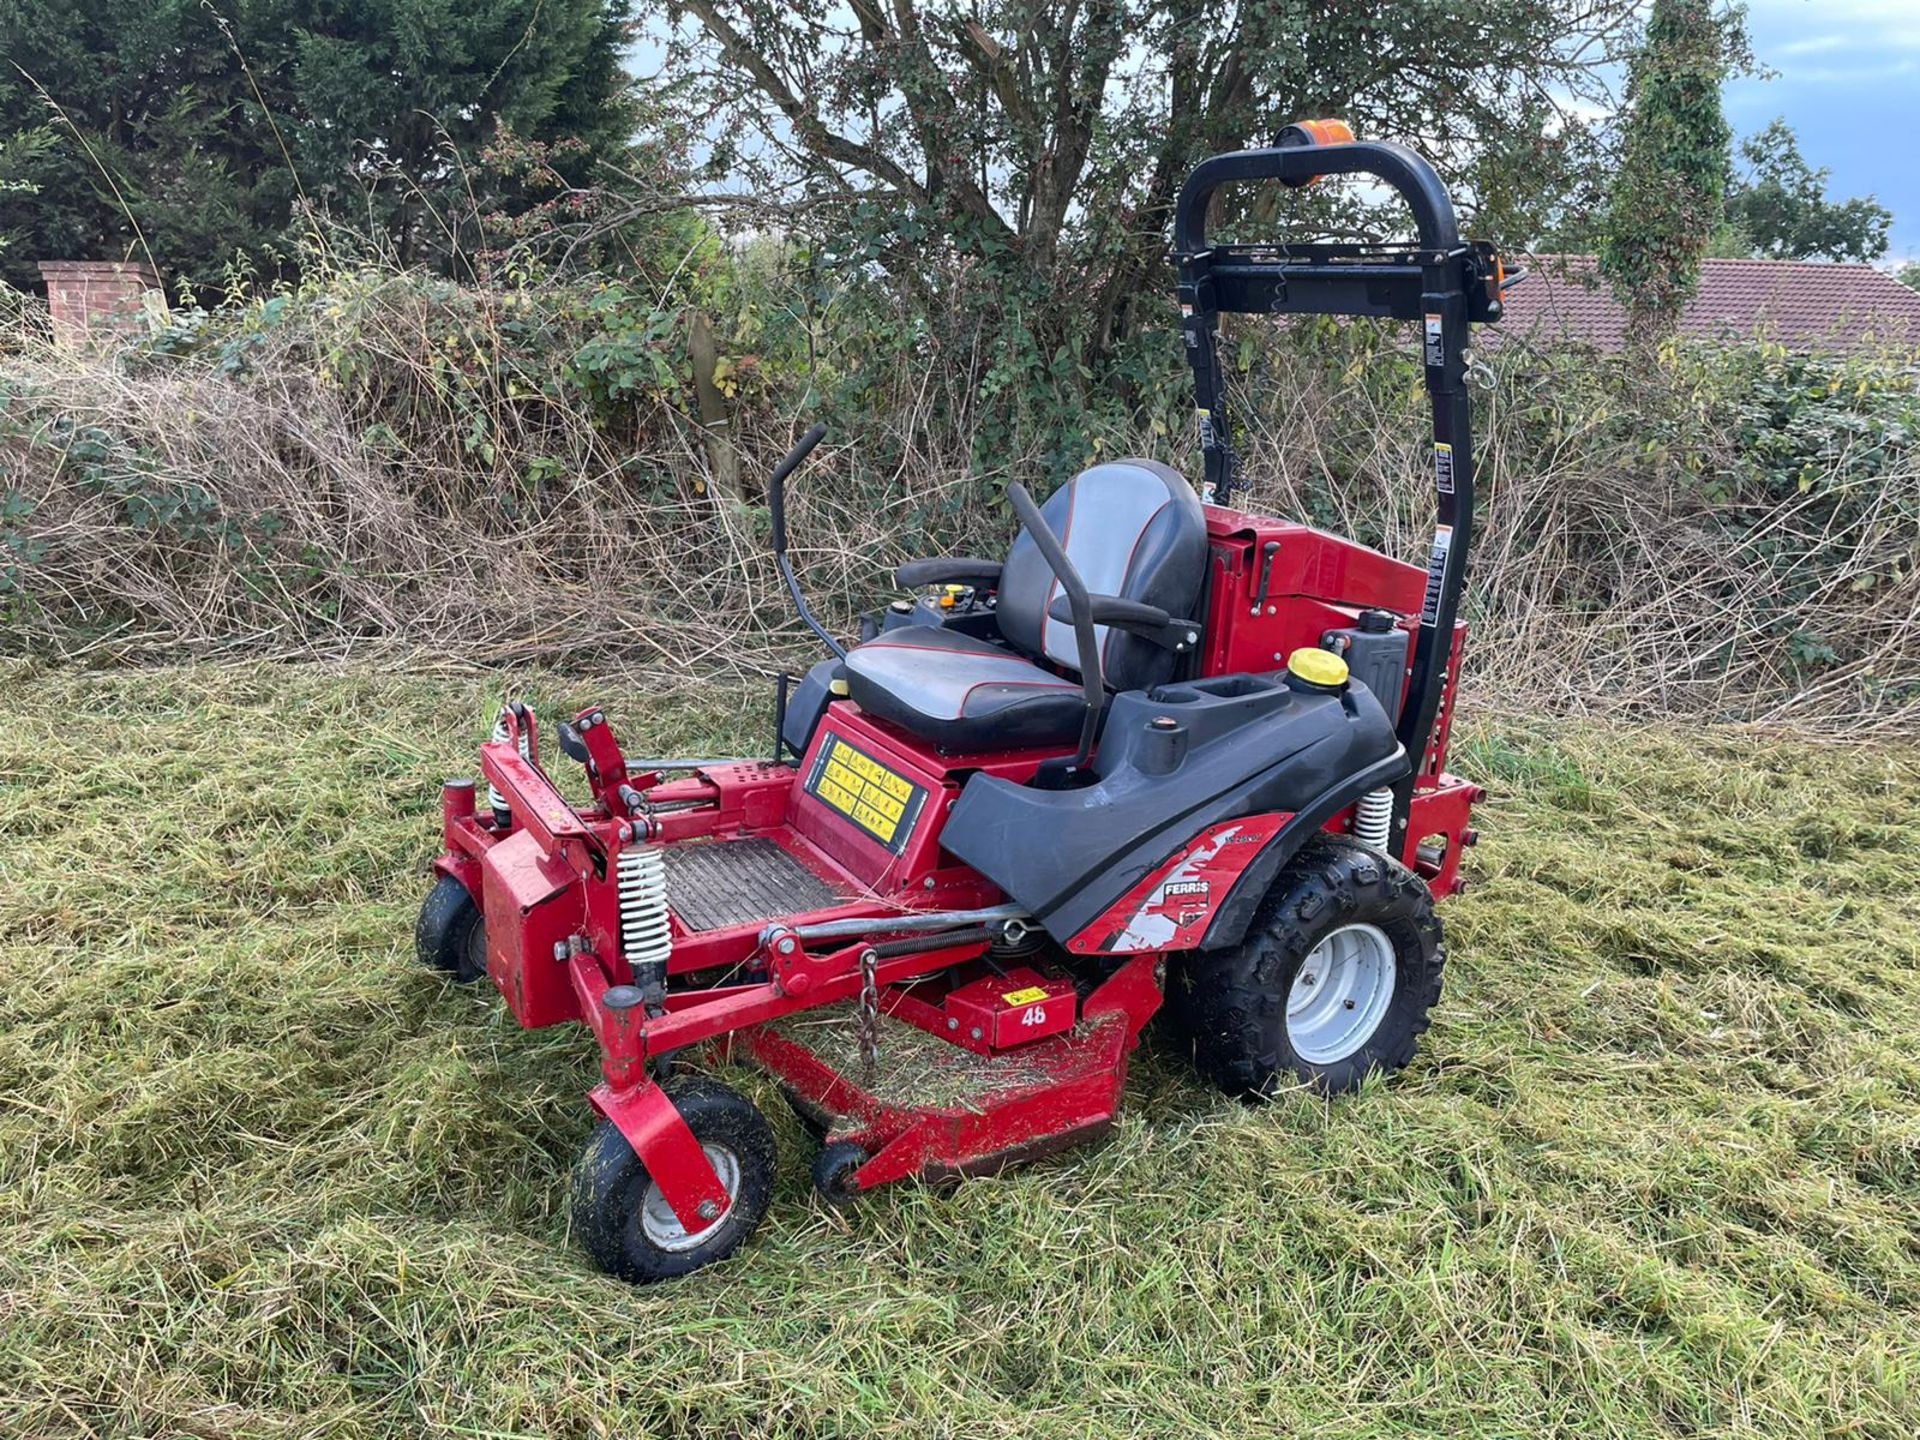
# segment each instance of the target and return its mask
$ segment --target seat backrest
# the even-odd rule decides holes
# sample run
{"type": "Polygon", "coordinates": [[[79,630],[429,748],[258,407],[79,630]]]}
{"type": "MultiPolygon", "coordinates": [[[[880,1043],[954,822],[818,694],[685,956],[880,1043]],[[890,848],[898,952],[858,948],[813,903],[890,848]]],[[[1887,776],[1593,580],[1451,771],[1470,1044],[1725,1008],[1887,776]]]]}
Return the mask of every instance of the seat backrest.
{"type": "MultiPolygon", "coordinates": [[[[1056,491],[1042,506],[1042,513],[1093,594],[1114,596],[1160,607],[1175,617],[1196,618],[1208,551],[1204,511],[1192,485],[1173,469],[1152,460],[1131,458],[1094,465],[1056,491]]],[[[1001,633],[1016,647],[1077,672],[1079,661],[1072,625],[1048,617],[1047,608],[1063,593],[1048,563],[1024,530],[1011,545],[999,584],[998,617],[1001,633]]],[[[1106,684],[1115,691],[1145,688],[1172,678],[1175,655],[1150,641],[1102,626],[1096,627],[1106,684]]]]}

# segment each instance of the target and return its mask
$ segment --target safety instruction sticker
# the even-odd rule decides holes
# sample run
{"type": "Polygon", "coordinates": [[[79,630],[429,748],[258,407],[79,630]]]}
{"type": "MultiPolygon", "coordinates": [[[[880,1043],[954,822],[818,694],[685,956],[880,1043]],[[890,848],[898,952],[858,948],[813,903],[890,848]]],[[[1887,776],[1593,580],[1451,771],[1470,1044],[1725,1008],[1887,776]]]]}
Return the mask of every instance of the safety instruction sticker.
{"type": "Polygon", "coordinates": [[[926,799],[925,789],[864,753],[838,736],[830,736],[815,758],[805,785],[805,790],[895,853],[903,849],[926,799]]]}
{"type": "Polygon", "coordinates": [[[1049,998],[1047,990],[1039,987],[1029,987],[1019,990],[1003,993],[1000,998],[1007,1005],[1023,1005],[1044,1001],[1049,998]]]}
{"type": "Polygon", "coordinates": [[[1436,313],[1427,313],[1424,317],[1424,363],[1428,366],[1442,366],[1445,360],[1443,315],[1436,313]]]}
{"type": "Polygon", "coordinates": [[[1455,486],[1454,477],[1454,459],[1453,448],[1450,443],[1435,441],[1434,446],[1434,472],[1436,492],[1445,495],[1453,495],[1455,486]]]}
{"type": "Polygon", "coordinates": [[[1426,585],[1420,619],[1421,624],[1429,626],[1438,624],[1444,573],[1451,546],[1452,527],[1443,525],[1436,528],[1428,569],[1426,585]]]}

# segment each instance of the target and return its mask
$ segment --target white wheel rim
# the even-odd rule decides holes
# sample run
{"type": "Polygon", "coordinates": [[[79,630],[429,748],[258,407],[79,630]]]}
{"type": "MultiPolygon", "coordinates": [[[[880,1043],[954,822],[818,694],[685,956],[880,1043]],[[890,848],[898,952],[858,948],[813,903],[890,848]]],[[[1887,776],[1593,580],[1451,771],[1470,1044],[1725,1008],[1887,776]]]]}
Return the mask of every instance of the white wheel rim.
{"type": "MultiPolygon", "coordinates": [[[[710,1224],[691,1232],[681,1223],[656,1182],[650,1180],[640,1208],[640,1225],[645,1238],[660,1250],[678,1253],[697,1247],[726,1219],[725,1213],[710,1224]]],[[[705,1144],[702,1149],[729,1197],[728,1215],[739,1194],[740,1164],[733,1151],[717,1144],[705,1144]]]]}
{"type": "Polygon", "coordinates": [[[1390,1006],[1395,988],[1397,967],[1394,946],[1383,930],[1371,924],[1355,923],[1337,928],[1322,939],[1301,965],[1288,992],[1286,1018],[1288,1040],[1296,1056],[1310,1064],[1329,1065],[1346,1059],[1369,1043],[1390,1006]]]}

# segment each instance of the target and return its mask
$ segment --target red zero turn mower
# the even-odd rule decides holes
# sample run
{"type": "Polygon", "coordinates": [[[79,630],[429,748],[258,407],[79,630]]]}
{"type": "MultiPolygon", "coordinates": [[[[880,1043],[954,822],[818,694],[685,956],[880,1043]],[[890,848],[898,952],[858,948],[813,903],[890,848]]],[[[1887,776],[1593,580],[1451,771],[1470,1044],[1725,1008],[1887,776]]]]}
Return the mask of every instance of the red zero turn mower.
{"type": "Polygon", "coordinates": [[[734,1252],[762,1218],[775,1180],[772,1132],[750,1101],[713,1080],[672,1072],[676,1052],[717,1039],[771,1073],[825,1138],[813,1178],[836,1203],[905,1177],[978,1173],[1105,1131],[1116,1115],[1130,1051],[1166,997],[1203,1073],[1229,1092],[1254,1097],[1296,1080],[1337,1093],[1408,1062],[1440,991],[1443,950],[1432,901],[1453,891],[1476,789],[1443,769],[1465,627],[1456,620],[1471,527],[1473,472],[1464,363],[1470,324],[1499,318],[1501,269],[1491,247],[1462,243],[1444,186],[1418,155],[1323,125],[1203,162],[1185,184],[1175,216],[1179,296],[1197,388],[1208,504],[1179,473],[1145,458],[1098,463],[1037,505],[1018,484],[1009,491],[1022,528],[1003,560],[928,558],[899,568],[905,598],[865,622],[863,641],[844,650],[806,609],[786,560],[783,483],[824,433],[812,428],[769,481],[776,550],[799,611],[834,651],[782,699],[777,757],[766,761],[631,762],[597,706],[558,726],[558,749],[584,767],[593,802],[577,809],[550,782],[532,708],[510,703],[481,754],[488,805],[467,779],[444,786],[444,851],[416,932],[421,959],[464,980],[489,974],[524,1027],[584,1020],[602,1050],[597,1128],[574,1174],[574,1221],[595,1262],[630,1281],[681,1275],[734,1252]],[[1298,524],[1230,509],[1235,466],[1214,350],[1220,311],[1384,316],[1422,325],[1439,523],[1425,570],[1298,524]],[[1419,239],[1407,245],[1209,245],[1203,232],[1210,199],[1222,184],[1351,173],[1384,180],[1411,205],[1419,239]],[[884,1051],[905,1039],[965,1089],[899,1083],[884,1051]],[[819,1035],[857,1035],[859,1050],[830,1057],[819,1035]]]}

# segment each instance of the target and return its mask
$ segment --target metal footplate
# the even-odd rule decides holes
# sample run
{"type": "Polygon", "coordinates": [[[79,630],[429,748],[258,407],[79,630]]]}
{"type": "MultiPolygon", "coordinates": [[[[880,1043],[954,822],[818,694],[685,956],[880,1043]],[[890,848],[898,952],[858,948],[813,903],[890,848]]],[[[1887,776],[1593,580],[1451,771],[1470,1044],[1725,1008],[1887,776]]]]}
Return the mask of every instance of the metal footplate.
{"type": "Polygon", "coordinates": [[[692,930],[714,930],[775,917],[824,909],[840,903],[842,897],[774,840],[758,837],[734,840],[664,846],[669,907],[692,930]]]}

